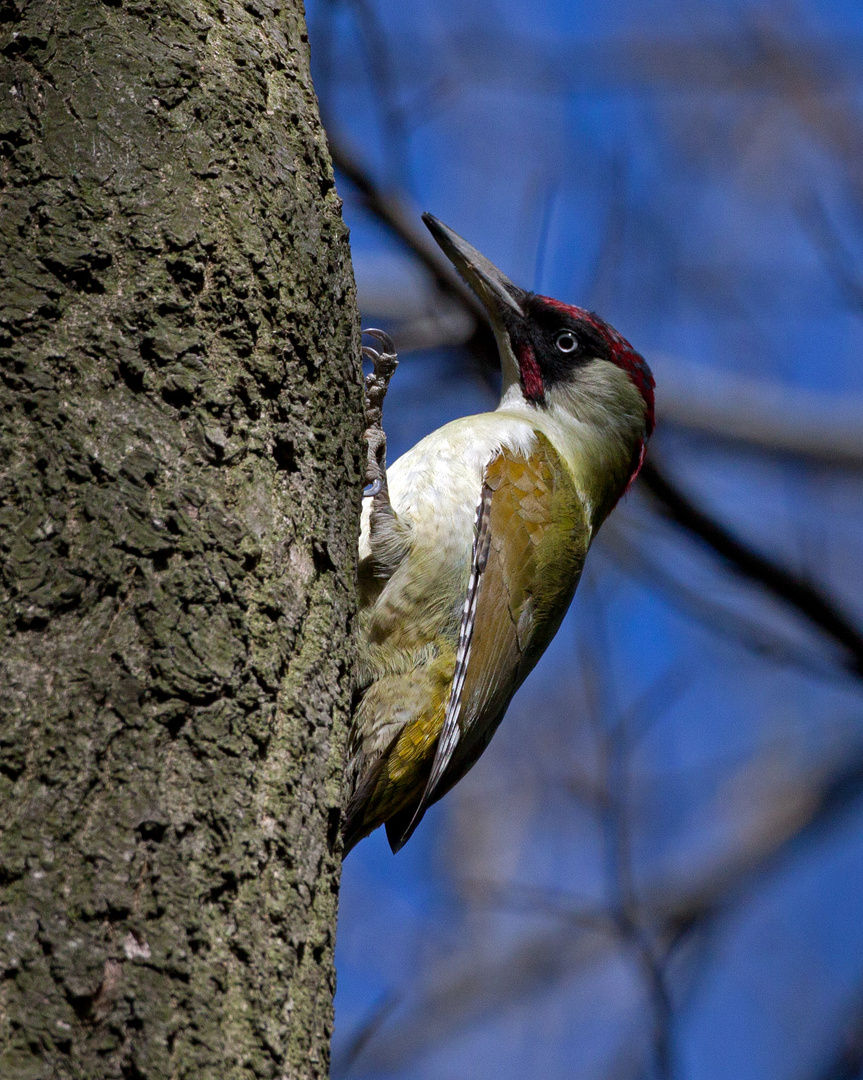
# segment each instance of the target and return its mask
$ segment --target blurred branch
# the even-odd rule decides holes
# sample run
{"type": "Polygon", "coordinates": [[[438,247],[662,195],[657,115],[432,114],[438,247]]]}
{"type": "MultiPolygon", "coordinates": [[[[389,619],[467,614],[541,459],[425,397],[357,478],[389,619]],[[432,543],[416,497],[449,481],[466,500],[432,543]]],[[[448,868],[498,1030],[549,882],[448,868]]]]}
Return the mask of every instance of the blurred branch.
{"type": "MultiPolygon", "coordinates": [[[[607,632],[604,606],[597,601],[595,590],[591,590],[594,612],[591,630],[581,650],[586,653],[582,666],[584,676],[592,672],[594,685],[602,692],[592,694],[593,725],[598,735],[603,795],[597,809],[604,840],[609,909],[620,938],[636,959],[641,971],[650,1007],[652,1064],[655,1080],[671,1080],[673,1073],[673,1044],[674,1016],[671,995],[665,977],[668,949],[642,920],[641,907],[633,866],[632,829],[635,820],[630,795],[630,722],[634,717],[633,710],[619,710],[613,700],[614,683],[608,667],[612,645],[607,632]]],[[[661,675],[646,694],[641,696],[641,703],[649,718],[662,712],[668,699],[660,693],[665,680],[661,675]]]]}
{"type": "Polygon", "coordinates": [[[350,183],[357,193],[364,208],[398,240],[402,246],[427,270],[440,293],[445,297],[456,301],[480,322],[484,321],[484,311],[479,301],[462,281],[425,229],[418,224],[419,215],[407,205],[398,193],[384,190],[342,140],[328,130],[328,140],[331,157],[336,168],[350,183]]]}
{"type": "Polygon", "coordinates": [[[384,152],[388,155],[390,174],[396,177],[401,188],[409,188],[407,160],[408,132],[404,115],[397,103],[397,87],[393,67],[391,52],[387,44],[385,28],[374,6],[366,0],[346,0],[347,6],[353,10],[366,56],[367,67],[384,130],[384,152]]]}
{"type": "Polygon", "coordinates": [[[334,1080],[347,1075],[370,1042],[386,1022],[399,1003],[399,999],[394,993],[387,993],[376,1004],[367,1018],[352,1036],[344,1050],[333,1059],[331,1073],[334,1080]]]}
{"type": "Polygon", "coordinates": [[[668,572],[667,568],[633,543],[623,529],[605,524],[599,543],[602,550],[625,572],[649,590],[661,594],[669,605],[700,624],[715,635],[719,635],[774,663],[792,665],[820,678],[845,678],[845,674],[827,659],[820,659],[818,654],[785,640],[770,628],[705,597],[702,592],[691,589],[668,572]]]}
{"type": "MultiPolygon", "coordinates": [[[[662,975],[679,948],[697,933],[707,934],[730,908],[764,885],[765,876],[782,869],[804,844],[822,839],[824,832],[838,825],[845,816],[858,810],[863,790],[863,757],[858,755],[846,759],[823,780],[819,790],[808,793],[798,807],[767,837],[760,832],[754,842],[737,845],[733,861],[695,881],[690,865],[684,885],[643,889],[636,911],[640,925],[652,928],[656,946],[655,970],[662,975]]],[[[558,917],[563,925],[559,936],[540,934],[520,940],[541,943],[544,955],[555,940],[562,951],[573,929],[589,934],[595,949],[599,943],[595,933],[609,940],[620,939],[620,929],[608,914],[564,892],[516,884],[472,882],[474,893],[501,908],[523,911],[527,917],[539,915],[558,917]]],[[[494,984],[484,981],[492,969],[473,959],[457,973],[439,976],[434,989],[423,994],[423,1001],[442,999],[458,986],[463,993],[470,983],[484,988],[476,991],[483,1006],[496,1010],[537,989],[579,971],[587,958],[596,959],[592,952],[570,954],[571,967],[554,963],[546,967],[538,984],[525,985],[523,963],[528,950],[515,945],[494,962],[494,984]],[[507,986],[508,993],[495,992],[491,1002],[485,986],[507,986]]],[[[407,1031],[426,1030],[425,1004],[412,1009],[407,1031]]],[[[438,1038],[462,1027],[466,1019],[453,1007],[448,1027],[436,1030],[438,1038]]],[[[822,1080],[843,1080],[851,1074],[826,1071],[822,1080]]]]}
{"type": "MultiPolygon", "coordinates": [[[[452,30],[437,50],[447,58],[450,79],[460,85],[505,88],[528,94],[567,95],[585,93],[665,91],[772,94],[790,96],[805,93],[822,98],[829,106],[863,75],[863,38],[858,34],[818,35],[809,28],[792,39],[773,26],[752,24],[726,34],[710,33],[655,36],[635,35],[586,39],[575,52],[571,38],[565,35],[559,39],[512,32],[507,21],[488,19],[479,35],[472,26],[452,30]]],[[[411,64],[414,78],[430,78],[426,67],[417,72],[416,56],[423,43],[403,37],[399,59],[406,69],[411,64]]]]}
{"type": "Polygon", "coordinates": [[[694,931],[717,919],[767,875],[780,869],[805,844],[821,838],[824,832],[836,826],[844,816],[858,810],[863,790],[863,757],[858,753],[840,763],[821,783],[817,790],[802,794],[800,806],[793,810],[793,826],[777,832],[772,842],[757,850],[743,851],[735,866],[728,866],[712,875],[713,881],[704,881],[701,887],[690,891],[688,897],[681,894],[652,897],[649,904],[656,918],[661,921],[675,940],[681,942],[694,931]]]}
{"type": "Polygon", "coordinates": [[[842,646],[846,654],[844,665],[850,672],[863,677],[863,635],[833,600],[806,578],[787,569],[745,544],[721,523],[703,510],[669,479],[656,463],[648,460],[642,470],[641,479],[644,485],[661,505],[667,518],[705,543],[745,578],[795,609],[811,623],[842,646]]]}
{"type": "Polygon", "coordinates": [[[795,387],[784,387],[774,382],[708,368],[703,365],[685,364],[662,357],[650,359],[662,391],[657,404],[660,425],[671,424],[722,440],[753,448],[761,452],[804,459],[825,465],[863,469],[863,398],[795,387]]]}
{"type": "Polygon", "coordinates": [[[363,1053],[366,1070],[384,1073],[405,1068],[431,1047],[444,1044],[485,1016],[496,1015],[579,972],[585,973],[607,957],[612,941],[605,927],[576,924],[571,917],[562,922],[524,935],[504,948],[484,955],[457,953],[449,963],[440,964],[424,985],[415,981],[413,998],[384,1029],[384,1037],[372,1038],[363,1053]]]}
{"type": "Polygon", "coordinates": [[[812,239],[819,252],[828,273],[851,306],[859,313],[863,313],[863,283],[856,271],[853,258],[828,213],[821,199],[814,195],[798,205],[798,218],[812,239]]]}
{"type": "Polygon", "coordinates": [[[607,934],[611,939],[617,939],[618,929],[614,920],[605,909],[592,906],[585,901],[576,900],[570,893],[514,882],[501,883],[497,881],[466,878],[459,878],[459,890],[471,903],[531,916],[546,915],[569,922],[576,928],[597,931],[607,934]]]}
{"type": "MultiPolygon", "coordinates": [[[[863,398],[796,386],[786,387],[773,380],[744,376],[730,371],[681,361],[667,355],[648,357],[661,390],[657,404],[660,431],[671,425],[768,454],[791,457],[829,466],[863,469],[863,398]]],[[[392,331],[400,351],[466,344],[477,329],[474,314],[455,321],[431,289],[426,295],[419,282],[388,280],[371,287],[360,281],[360,304],[366,315],[392,323],[392,331]]],[[[613,237],[608,241],[609,255],[599,261],[610,269],[613,237]]],[[[588,293],[596,293],[597,285],[590,285],[588,293]]],[[[863,285],[860,303],[863,311],[863,285]]]]}
{"type": "Polygon", "coordinates": [[[858,1001],[858,1013],[843,1025],[839,1035],[840,1046],[832,1058],[817,1075],[817,1080],[858,1080],[863,1072],[863,1009],[858,1001]]]}
{"type": "MultiPolygon", "coordinates": [[[[662,506],[668,519],[704,542],[751,583],[777,597],[842,646],[846,654],[845,667],[856,675],[863,676],[863,635],[833,600],[811,582],[752,549],[731,534],[725,526],[690,499],[655,463],[648,460],[641,474],[641,481],[662,506]]],[[[366,208],[431,274],[437,286],[448,298],[461,304],[475,319],[475,329],[466,346],[487,369],[498,365],[496,345],[478,301],[469,288],[452,270],[442,267],[442,255],[432,250],[432,241],[421,234],[415,223],[417,217],[397,196],[382,190],[357,159],[352,156],[338,139],[330,136],[330,149],[335,166],[359,192],[366,208]]]]}

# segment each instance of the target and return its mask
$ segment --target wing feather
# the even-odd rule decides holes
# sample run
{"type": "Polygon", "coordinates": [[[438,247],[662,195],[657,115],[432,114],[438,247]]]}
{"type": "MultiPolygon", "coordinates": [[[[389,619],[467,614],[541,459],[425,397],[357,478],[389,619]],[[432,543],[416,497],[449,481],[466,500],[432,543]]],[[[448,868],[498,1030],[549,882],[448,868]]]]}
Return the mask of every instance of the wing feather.
{"type": "Polygon", "coordinates": [[[454,785],[474,763],[488,743],[516,689],[530,671],[560,624],[575,591],[591,536],[585,514],[572,480],[549,441],[539,434],[537,449],[528,457],[504,448],[487,466],[477,507],[470,575],[459,634],[457,660],[450,695],[428,782],[398,846],[407,841],[428,807],[454,785]]]}

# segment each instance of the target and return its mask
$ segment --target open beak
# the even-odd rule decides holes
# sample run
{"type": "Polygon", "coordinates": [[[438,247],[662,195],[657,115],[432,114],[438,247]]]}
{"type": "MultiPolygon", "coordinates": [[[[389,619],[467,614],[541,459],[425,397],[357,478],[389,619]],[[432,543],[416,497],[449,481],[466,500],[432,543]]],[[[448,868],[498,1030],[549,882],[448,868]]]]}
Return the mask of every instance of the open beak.
{"type": "Polygon", "coordinates": [[[495,329],[501,328],[506,316],[524,318],[527,313],[525,306],[526,292],[514,284],[484,256],[450,228],[429,213],[423,213],[422,218],[435,240],[483,304],[495,329]]]}

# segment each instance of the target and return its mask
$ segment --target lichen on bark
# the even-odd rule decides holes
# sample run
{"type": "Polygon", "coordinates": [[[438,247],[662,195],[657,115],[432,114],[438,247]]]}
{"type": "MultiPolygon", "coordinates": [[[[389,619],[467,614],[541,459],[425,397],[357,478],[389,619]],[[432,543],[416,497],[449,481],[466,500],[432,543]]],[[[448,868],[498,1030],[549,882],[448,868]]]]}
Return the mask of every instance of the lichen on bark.
{"type": "Polygon", "coordinates": [[[302,6],[297,0],[67,0],[63,3],[4,0],[0,7],[3,84],[0,88],[0,601],[0,966],[0,1074],[3,1078],[324,1077],[332,1015],[332,957],[339,869],[337,842],[343,736],[350,700],[362,414],[358,329],[348,245],[311,83],[302,6]]]}

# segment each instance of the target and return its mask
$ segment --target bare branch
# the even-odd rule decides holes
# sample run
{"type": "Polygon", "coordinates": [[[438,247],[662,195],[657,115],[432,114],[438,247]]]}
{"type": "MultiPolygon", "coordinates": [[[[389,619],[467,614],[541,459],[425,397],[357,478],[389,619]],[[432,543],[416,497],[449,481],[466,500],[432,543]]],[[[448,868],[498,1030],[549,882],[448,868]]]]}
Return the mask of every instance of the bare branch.
{"type": "Polygon", "coordinates": [[[661,391],[657,405],[660,425],[673,424],[714,438],[773,454],[797,458],[820,464],[860,469],[863,465],[863,399],[829,392],[783,386],[771,381],[753,378],[661,357],[650,357],[661,391]]]}
{"type": "Polygon", "coordinates": [[[705,596],[702,592],[688,586],[670,574],[668,568],[631,542],[631,530],[625,530],[612,523],[605,526],[598,545],[623,571],[649,590],[660,593],[669,605],[700,624],[712,633],[731,641],[757,655],[776,664],[794,666],[821,679],[846,679],[847,674],[818,653],[802,648],[790,640],[786,640],[769,627],[705,596]]]}
{"type": "Polygon", "coordinates": [[[641,482],[661,505],[668,519],[705,543],[745,578],[786,603],[819,629],[841,645],[845,653],[844,666],[855,675],[863,675],[863,635],[833,599],[808,579],[791,571],[746,545],[720,522],[703,510],[669,479],[654,461],[647,461],[641,473],[641,482]]]}

